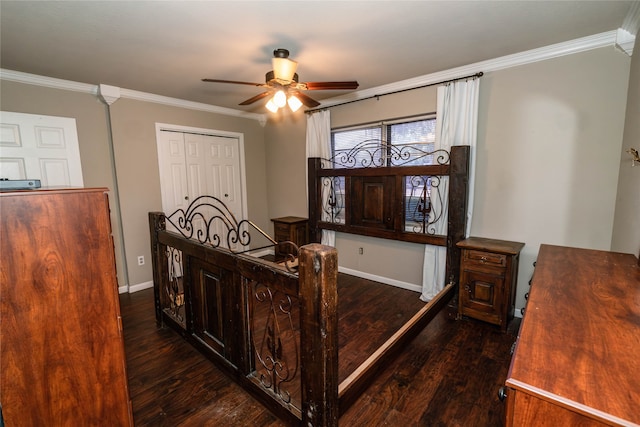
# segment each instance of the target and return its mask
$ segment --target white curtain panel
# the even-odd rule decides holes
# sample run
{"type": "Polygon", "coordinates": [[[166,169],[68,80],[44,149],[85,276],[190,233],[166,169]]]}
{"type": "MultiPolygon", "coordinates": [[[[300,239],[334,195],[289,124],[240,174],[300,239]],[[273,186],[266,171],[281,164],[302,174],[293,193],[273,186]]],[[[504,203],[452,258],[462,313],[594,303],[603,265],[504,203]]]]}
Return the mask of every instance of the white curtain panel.
{"type": "MultiPolygon", "coordinates": [[[[469,192],[465,236],[469,235],[472,215],[475,174],[475,156],[477,137],[477,127],[479,84],[478,78],[467,81],[457,81],[437,88],[437,105],[435,149],[444,149],[448,151],[455,145],[470,145],[469,183],[468,188],[469,192]]],[[[446,247],[425,245],[423,268],[423,278],[421,300],[429,301],[437,295],[443,288],[448,278],[445,277],[446,261],[446,247]]],[[[447,234],[448,202],[448,177],[443,177],[439,183],[440,191],[443,196],[442,207],[437,197],[431,199],[433,204],[432,215],[437,212],[442,212],[441,220],[436,224],[436,234],[447,234]]]]}
{"type": "MultiPolygon", "coordinates": [[[[330,113],[327,109],[307,115],[306,144],[306,158],[317,157],[327,159],[331,158],[331,138],[330,113]]],[[[323,230],[322,234],[321,243],[330,246],[335,246],[335,232],[330,230],[323,230]]],[[[328,195],[323,193],[323,206],[328,195]]],[[[322,219],[326,221],[325,213],[322,212],[322,219]]]]}

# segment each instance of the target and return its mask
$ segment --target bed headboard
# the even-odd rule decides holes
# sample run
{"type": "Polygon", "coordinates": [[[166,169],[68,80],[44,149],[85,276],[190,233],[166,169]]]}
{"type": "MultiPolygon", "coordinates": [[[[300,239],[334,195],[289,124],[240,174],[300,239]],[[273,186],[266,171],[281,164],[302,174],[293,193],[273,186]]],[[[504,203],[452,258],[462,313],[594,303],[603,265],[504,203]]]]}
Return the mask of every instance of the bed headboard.
{"type": "Polygon", "coordinates": [[[447,246],[446,278],[457,283],[459,275],[460,250],[455,244],[463,239],[465,235],[468,188],[469,156],[470,146],[453,146],[450,151],[423,152],[408,146],[385,154],[389,159],[390,166],[380,166],[382,157],[379,151],[380,141],[365,141],[350,151],[342,153],[331,159],[308,158],[309,229],[311,242],[320,242],[322,230],[327,230],[409,242],[447,246]],[[448,209],[441,204],[448,196],[448,209]],[[414,165],[427,162],[432,164],[426,165],[414,165]]]}

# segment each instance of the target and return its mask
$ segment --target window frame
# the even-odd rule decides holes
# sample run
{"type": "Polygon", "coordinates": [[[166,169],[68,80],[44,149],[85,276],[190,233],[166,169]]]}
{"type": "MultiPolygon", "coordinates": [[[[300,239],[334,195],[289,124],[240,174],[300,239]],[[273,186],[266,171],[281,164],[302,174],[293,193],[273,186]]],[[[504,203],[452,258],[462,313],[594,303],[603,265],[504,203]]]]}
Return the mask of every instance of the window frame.
{"type": "MultiPolygon", "coordinates": [[[[358,125],[348,126],[331,129],[331,158],[336,158],[336,141],[335,137],[337,133],[361,130],[370,129],[380,129],[380,142],[379,149],[382,154],[382,158],[385,163],[378,166],[383,167],[387,167],[394,166],[390,164],[393,147],[414,146],[418,147],[431,144],[431,148],[427,151],[435,151],[435,139],[436,113],[429,113],[423,115],[399,118],[377,122],[366,123],[358,125]],[[395,144],[391,139],[391,127],[395,125],[417,122],[422,121],[433,121],[433,141],[422,143],[405,143],[395,144]]],[[[361,142],[357,142],[352,148],[361,142]]],[[[341,150],[342,152],[350,149],[341,150]]]]}

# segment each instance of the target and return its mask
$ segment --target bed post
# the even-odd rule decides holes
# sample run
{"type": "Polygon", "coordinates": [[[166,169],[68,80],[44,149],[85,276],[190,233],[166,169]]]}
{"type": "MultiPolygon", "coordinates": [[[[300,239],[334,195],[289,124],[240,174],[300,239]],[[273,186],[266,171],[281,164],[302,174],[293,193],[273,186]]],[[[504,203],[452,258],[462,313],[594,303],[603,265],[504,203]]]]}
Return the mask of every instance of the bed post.
{"type": "Polygon", "coordinates": [[[309,238],[312,243],[321,243],[321,230],[318,230],[317,223],[321,216],[319,212],[323,208],[319,196],[319,184],[317,171],[321,169],[322,160],[319,158],[308,158],[308,210],[309,238]]]}
{"type": "Polygon", "coordinates": [[[446,275],[446,281],[455,285],[459,284],[461,250],[455,245],[460,241],[464,239],[466,230],[469,169],[469,162],[470,146],[452,146],[450,154],[449,195],[447,246],[446,275]]]}
{"type": "Polygon", "coordinates": [[[339,414],[338,405],[338,326],[337,303],[337,278],[338,274],[337,251],[334,247],[313,243],[300,248],[299,259],[300,300],[301,306],[301,350],[302,426],[329,427],[337,426],[339,414]]]}
{"type": "Polygon", "coordinates": [[[164,212],[149,212],[149,220],[151,244],[151,257],[153,276],[156,321],[159,326],[163,324],[162,317],[162,307],[160,299],[160,293],[163,286],[163,280],[166,280],[168,276],[168,266],[164,255],[166,248],[158,240],[158,232],[166,230],[166,221],[164,212]]]}

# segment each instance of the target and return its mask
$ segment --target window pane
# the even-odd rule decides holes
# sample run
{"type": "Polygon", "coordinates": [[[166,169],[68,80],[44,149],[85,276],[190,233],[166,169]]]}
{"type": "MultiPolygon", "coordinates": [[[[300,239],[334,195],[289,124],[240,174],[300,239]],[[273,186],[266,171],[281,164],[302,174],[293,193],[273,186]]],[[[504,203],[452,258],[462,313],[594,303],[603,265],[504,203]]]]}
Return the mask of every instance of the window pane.
{"type": "Polygon", "coordinates": [[[390,165],[426,165],[433,164],[433,156],[424,154],[433,151],[435,140],[435,118],[431,119],[389,125],[389,141],[393,146],[390,151],[390,165]]]}
{"type": "Polygon", "coordinates": [[[358,167],[383,166],[382,159],[383,151],[381,147],[382,133],[381,127],[371,127],[344,131],[340,131],[332,133],[333,154],[336,162],[336,168],[345,167],[358,167]]]}

